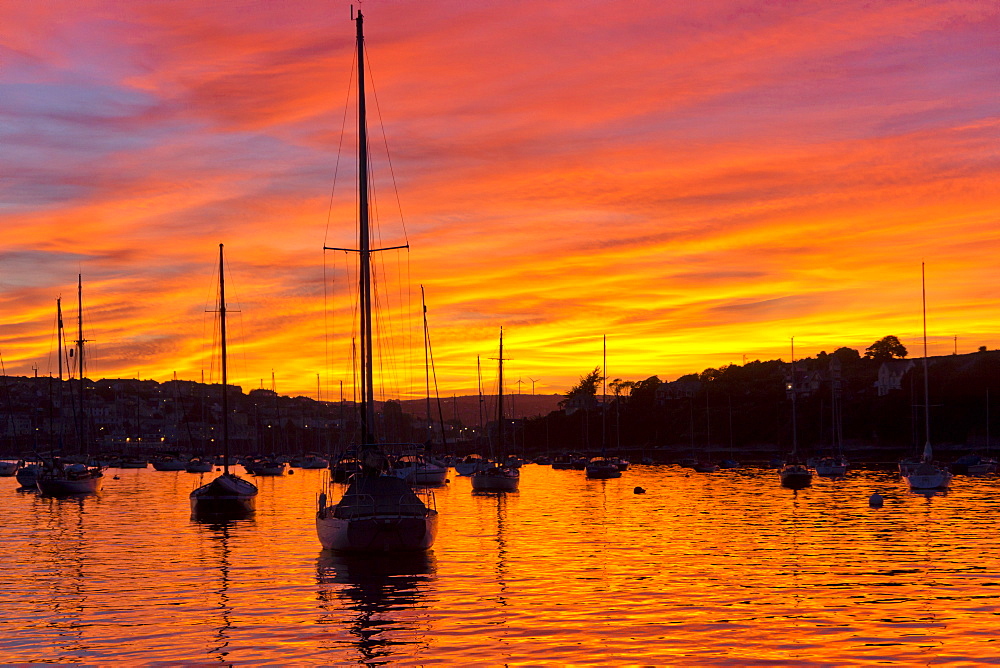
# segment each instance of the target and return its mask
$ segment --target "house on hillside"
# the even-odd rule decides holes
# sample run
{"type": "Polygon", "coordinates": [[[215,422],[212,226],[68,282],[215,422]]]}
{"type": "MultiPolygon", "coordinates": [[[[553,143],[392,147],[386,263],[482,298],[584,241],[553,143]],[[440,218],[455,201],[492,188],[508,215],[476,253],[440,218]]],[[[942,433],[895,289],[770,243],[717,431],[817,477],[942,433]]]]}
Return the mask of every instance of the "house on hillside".
{"type": "Polygon", "coordinates": [[[785,370],[784,379],[787,397],[791,398],[794,390],[795,395],[799,398],[803,398],[808,397],[817,392],[827,379],[825,373],[821,371],[813,371],[796,367],[794,382],[792,376],[792,368],[789,364],[785,370]]]}
{"type": "Polygon", "coordinates": [[[914,362],[911,360],[900,359],[898,360],[891,360],[883,362],[878,371],[878,378],[876,384],[878,396],[885,396],[892,391],[901,389],[901,382],[906,373],[914,367],[914,362]]]}
{"type": "Polygon", "coordinates": [[[697,380],[677,380],[675,381],[662,383],[656,387],[655,394],[656,405],[661,406],[665,405],[667,401],[694,397],[702,388],[702,382],[697,380]]]}

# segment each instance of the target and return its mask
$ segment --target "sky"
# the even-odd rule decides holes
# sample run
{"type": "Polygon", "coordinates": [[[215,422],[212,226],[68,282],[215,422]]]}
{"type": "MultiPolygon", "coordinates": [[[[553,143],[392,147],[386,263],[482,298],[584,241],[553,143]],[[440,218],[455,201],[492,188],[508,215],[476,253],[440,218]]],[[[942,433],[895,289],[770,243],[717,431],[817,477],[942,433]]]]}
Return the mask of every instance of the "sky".
{"type": "MultiPolygon", "coordinates": [[[[921,264],[926,266],[928,349],[931,355],[1000,348],[1000,6],[991,1],[736,1],[668,2],[369,0],[359,5],[365,16],[376,247],[410,246],[378,253],[380,352],[376,381],[383,398],[423,396],[426,381],[420,303],[423,285],[436,383],[440,394],[470,394],[493,378],[502,326],[507,391],[563,393],[598,365],[612,378],[672,380],[683,374],[758,359],[790,359],[792,338],[799,358],[847,346],[861,350],[888,334],[898,336],[913,357],[922,355],[921,264]]],[[[216,301],[219,243],[225,243],[231,383],[329,399],[351,394],[355,255],[322,247],[357,248],[355,38],[350,1],[0,1],[0,350],[7,375],[56,374],[55,298],[61,297],[69,339],[77,339],[77,274],[82,274],[88,377],[218,380],[216,301]]]]}

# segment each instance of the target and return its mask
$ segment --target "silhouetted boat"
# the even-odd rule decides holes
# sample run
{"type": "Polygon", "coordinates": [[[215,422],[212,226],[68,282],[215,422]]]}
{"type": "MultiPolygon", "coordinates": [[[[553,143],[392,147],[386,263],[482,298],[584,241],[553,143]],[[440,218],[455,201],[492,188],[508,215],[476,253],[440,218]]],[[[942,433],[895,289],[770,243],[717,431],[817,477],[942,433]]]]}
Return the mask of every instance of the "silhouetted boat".
{"type": "Polygon", "coordinates": [[[230,453],[229,448],[228,368],[227,361],[226,310],[223,253],[223,244],[219,244],[219,308],[221,355],[222,395],[221,399],[222,415],[223,473],[209,483],[193,490],[189,496],[192,513],[196,515],[228,515],[238,516],[254,512],[258,490],[253,483],[236,475],[229,470],[230,453]]]}
{"type": "MultiPolygon", "coordinates": [[[[586,477],[593,479],[607,479],[620,478],[624,469],[620,467],[618,458],[608,458],[607,452],[606,414],[607,402],[606,390],[603,394],[601,406],[602,415],[601,432],[601,456],[593,458],[586,462],[584,468],[586,477]]],[[[606,380],[606,336],[604,342],[602,381],[606,380]]]]}
{"type": "Polygon", "coordinates": [[[360,374],[360,442],[358,450],[361,471],[353,475],[343,496],[334,503],[330,497],[335,491],[329,480],[319,496],[316,523],[318,538],[324,548],[344,551],[365,552],[405,551],[428,549],[436,538],[438,513],[429,492],[422,499],[406,481],[391,474],[389,457],[379,448],[374,431],[375,425],[372,282],[369,216],[368,153],[365,99],[363,16],[360,10],[354,19],[356,23],[358,98],[358,153],[359,249],[343,249],[359,253],[360,374]]]}
{"type": "Polygon", "coordinates": [[[519,466],[510,466],[503,460],[505,445],[505,418],[503,404],[503,332],[501,327],[499,341],[497,415],[497,447],[491,454],[492,462],[485,467],[473,473],[471,479],[473,491],[505,492],[518,490],[520,479],[519,466]]]}
{"type": "MultiPolygon", "coordinates": [[[[78,275],[78,338],[76,342],[78,375],[80,384],[78,396],[79,406],[77,413],[77,429],[80,451],[83,462],[67,464],[61,457],[54,457],[46,461],[36,477],[36,485],[40,493],[49,496],[61,496],[98,493],[101,489],[104,481],[103,467],[87,463],[90,439],[86,422],[86,415],[84,397],[85,375],[85,364],[82,307],[82,275],[78,275]]],[[[60,312],[58,326],[61,332],[62,321],[60,312]]]]}
{"type": "Polygon", "coordinates": [[[925,444],[920,462],[901,469],[902,475],[911,490],[930,490],[947,488],[953,476],[948,469],[935,463],[933,459],[933,452],[930,440],[930,421],[929,384],[927,350],[926,297],[924,262],[921,266],[922,290],[923,338],[924,358],[923,356],[924,387],[925,444]]]}
{"type": "Polygon", "coordinates": [[[781,485],[788,488],[797,490],[802,489],[811,485],[813,473],[806,465],[799,461],[797,449],[797,408],[796,404],[797,386],[794,351],[794,338],[792,338],[791,359],[791,380],[790,387],[792,402],[792,429],[793,445],[789,463],[782,466],[779,472],[781,485]]]}

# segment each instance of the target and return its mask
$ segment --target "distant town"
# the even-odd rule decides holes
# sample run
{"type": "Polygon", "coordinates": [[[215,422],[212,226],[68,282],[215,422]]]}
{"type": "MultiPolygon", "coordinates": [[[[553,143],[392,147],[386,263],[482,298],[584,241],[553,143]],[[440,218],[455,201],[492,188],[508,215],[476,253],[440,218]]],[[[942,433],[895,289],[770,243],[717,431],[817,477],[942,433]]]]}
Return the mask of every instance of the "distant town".
{"type": "MultiPolygon", "coordinates": [[[[763,460],[798,447],[800,453],[813,454],[841,450],[855,461],[883,461],[917,452],[924,443],[923,360],[882,352],[881,357],[845,348],[790,363],[781,360],[757,361],[689,374],[667,383],[654,376],[636,382],[602,378],[600,368],[581,376],[581,383],[561,395],[512,395],[505,398],[506,443],[496,443],[496,397],[458,396],[377,403],[377,431],[383,441],[420,443],[435,451],[461,454],[493,448],[524,456],[571,451],[590,453],[609,451],[666,460],[690,456],[763,460]]],[[[4,376],[1,389],[5,417],[0,428],[1,450],[9,456],[50,451],[151,455],[160,451],[212,456],[221,452],[222,385],[180,380],[103,379],[79,381],[37,377],[4,376]]],[[[234,453],[339,453],[356,441],[358,428],[353,401],[320,401],[305,396],[289,397],[264,388],[248,391],[230,384],[228,391],[230,446],[234,453]]],[[[1000,427],[1000,351],[981,350],[975,353],[928,357],[929,370],[931,441],[942,456],[992,450],[1000,427]]]]}

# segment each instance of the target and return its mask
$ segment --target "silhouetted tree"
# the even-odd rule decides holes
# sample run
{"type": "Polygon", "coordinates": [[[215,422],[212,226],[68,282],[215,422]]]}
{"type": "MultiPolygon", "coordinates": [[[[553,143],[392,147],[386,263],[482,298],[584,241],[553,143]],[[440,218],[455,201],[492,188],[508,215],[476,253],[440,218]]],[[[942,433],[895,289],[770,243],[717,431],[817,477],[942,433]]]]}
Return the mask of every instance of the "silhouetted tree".
{"type": "Polygon", "coordinates": [[[579,382],[566,393],[565,398],[559,405],[564,405],[570,400],[580,397],[589,397],[591,398],[596,396],[598,387],[604,379],[600,367],[596,367],[593,371],[581,377],[579,382]]]}
{"type": "Polygon", "coordinates": [[[896,336],[890,335],[877,341],[867,348],[865,352],[865,358],[878,362],[882,362],[897,358],[905,358],[908,353],[906,349],[896,336]]]}

